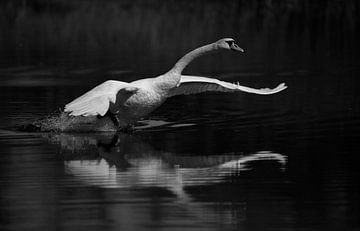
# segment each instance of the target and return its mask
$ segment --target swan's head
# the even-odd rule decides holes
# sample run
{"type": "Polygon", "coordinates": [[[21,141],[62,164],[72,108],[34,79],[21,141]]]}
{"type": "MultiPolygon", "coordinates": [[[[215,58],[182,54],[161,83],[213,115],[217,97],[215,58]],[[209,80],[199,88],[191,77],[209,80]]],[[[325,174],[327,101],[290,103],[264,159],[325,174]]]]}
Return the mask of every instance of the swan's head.
{"type": "Polygon", "coordinates": [[[219,48],[231,50],[234,51],[243,52],[245,51],[236,44],[234,39],[230,38],[223,38],[225,39],[221,39],[216,42],[219,48]]]}

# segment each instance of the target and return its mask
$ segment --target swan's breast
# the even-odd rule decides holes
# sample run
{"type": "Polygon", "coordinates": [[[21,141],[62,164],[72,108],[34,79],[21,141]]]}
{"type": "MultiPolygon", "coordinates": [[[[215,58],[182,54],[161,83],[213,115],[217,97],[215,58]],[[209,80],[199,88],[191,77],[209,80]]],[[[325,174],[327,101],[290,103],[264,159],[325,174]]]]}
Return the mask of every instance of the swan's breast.
{"type": "Polygon", "coordinates": [[[117,105],[116,111],[111,110],[118,114],[119,117],[128,120],[136,120],[146,115],[154,110],[159,106],[165,101],[166,97],[152,90],[146,89],[141,89],[131,96],[121,105],[117,105]]]}
{"type": "Polygon", "coordinates": [[[164,97],[161,96],[161,95],[154,91],[150,90],[144,90],[142,89],[137,92],[137,93],[133,95],[125,102],[125,106],[131,107],[134,108],[151,108],[155,106],[157,106],[162,103],[164,97]]]}

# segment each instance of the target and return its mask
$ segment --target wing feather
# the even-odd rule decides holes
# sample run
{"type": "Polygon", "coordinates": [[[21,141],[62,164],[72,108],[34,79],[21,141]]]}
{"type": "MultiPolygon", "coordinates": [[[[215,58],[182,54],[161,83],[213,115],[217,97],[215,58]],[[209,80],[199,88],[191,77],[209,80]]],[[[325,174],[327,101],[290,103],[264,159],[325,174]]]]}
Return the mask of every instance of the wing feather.
{"type": "Polygon", "coordinates": [[[70,112],[70,115],[75,116],[84,116],[105,115],[109,108],[110,102],[114,103],[118,100],[126,100],[130,95],[127,93],[134,93],[139,89],[131,85],[131,84],[123,82],[111,80],[108,80],[82,95],[66,105],[64,111],[66,112],[70,112]]]}
{"type": "Polygon", "coordinates": [[[192,76],[182,75],[179,87],[175,88],[170,92],[169,97],[177,95],[181,95],[196,94],[209,91],[226,92],[241,92],[239,91],[250,93],[258,94],[263,95],[267,95],[277,93],[287,88],[287,86],[283,83],[279,84],[277,87],[272,89],[268,88],[257,89],[244,86],[223,81],[217,79],[197,76],[192,76]]]}

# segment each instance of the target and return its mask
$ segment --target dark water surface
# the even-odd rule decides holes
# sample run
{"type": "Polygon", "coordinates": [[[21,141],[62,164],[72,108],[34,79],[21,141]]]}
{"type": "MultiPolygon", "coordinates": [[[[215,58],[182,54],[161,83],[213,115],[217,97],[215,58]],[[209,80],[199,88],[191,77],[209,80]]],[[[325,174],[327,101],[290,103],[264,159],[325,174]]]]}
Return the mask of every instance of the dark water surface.
{"type": "Polygon", "coordinates": [[[0,5],[0,148],[0,230],[360,230],[360,191],[358,157],[360,150],[360,99],[357,81],[360,75],[359,56],[359,7],[357,1],[324,1],[317,3],[290,1],[229,1],[225,4],[220,1],[195,1],[184,3],[153,1],[149,3],[141,1],[101,1],[3,1],[0,5]],[[284,81],[289,88],[278,94],[268,96],[213,93],[173,97],[142,122],[133,134],[81,134],[31,133],[19,132],[14,128],[58,110],[74,98],[107,79],[130,81],[163,73],[188,50],[223,37],[234,37],[246,52],[242,55],[226,52],[212,54],[195,61],[185,73],[213,77],[254,87],[273,87],[284,81]]]}

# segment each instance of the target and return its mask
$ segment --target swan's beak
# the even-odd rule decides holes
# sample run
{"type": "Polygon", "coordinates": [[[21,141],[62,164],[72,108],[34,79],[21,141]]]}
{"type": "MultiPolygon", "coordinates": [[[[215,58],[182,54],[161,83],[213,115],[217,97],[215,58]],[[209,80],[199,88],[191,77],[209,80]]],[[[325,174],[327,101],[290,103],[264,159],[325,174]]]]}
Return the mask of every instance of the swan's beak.
{"type": "Polygon", "coordinates": [[[244,52],[244,50],[237,45],[238,44],[232,43],[230,47],[231,49],[231,50],[240,52],[244,52]]]}

